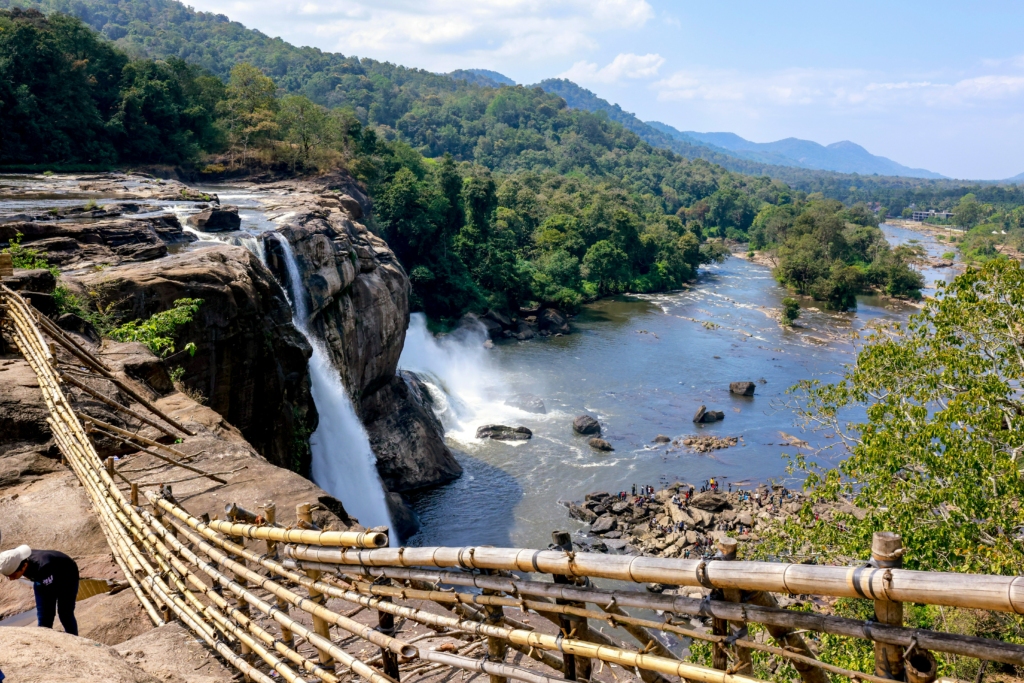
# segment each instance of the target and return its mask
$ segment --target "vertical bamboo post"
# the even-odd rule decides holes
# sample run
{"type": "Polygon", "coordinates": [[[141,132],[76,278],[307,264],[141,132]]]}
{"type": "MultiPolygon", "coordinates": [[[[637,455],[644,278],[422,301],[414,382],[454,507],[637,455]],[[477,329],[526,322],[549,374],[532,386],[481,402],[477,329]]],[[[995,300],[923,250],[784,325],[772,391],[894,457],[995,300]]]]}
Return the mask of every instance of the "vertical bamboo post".
{"type": "MultiPolygon", "coordinates": [[[[903,546],[901,536],[892,532],[877,532],[873,535],[871,552],[873,565],[884,571],[883,584],[887,588],[891,581],[891,569],[902,567],[903,546]]],[[[895,680],[904,680],[905,672],[902,647],[896,645],[874,642],[875,660],[875,675],[895,680]]],[[[903,626],[903,603],[882,599],[873,601],[877,622],[888,625],[903,626]]]]}
{"type": "MultiPolygon", "coordinates": [[[[487,659],[494,662],[504,662],[508,648],[508,643],[504,639],[493,637],[487,637],[487,659]]],[[[502,606],[498,605],[484,605],[485,623],[495,626],[502,626],[504,614],[502,606]]],[[[489,678],[490,683],[507,683],[509,678],[491,674],[489,678]]],[[[501,592],[490,589],[483,589],[483,595],[501,595],[501,592]]],[[[495,572],[488,570],[484,570],[484,574],[492,574],[495,572]]]]}
{"type": "MultiPolygon", "coordinates": [[[[311,503],[301,503],[296,506],[296,517],[298,522],[303,522],[311,526],[313,525],[311,503]]],[[[330,640],[329,624],[322,617],[312,616],[314,631],[319,635],[330,640]]],[[[308,591],[310,600],[321,605],[325,603],[325,596],[311,587],[308,591]]],[[[327,666],[333,664],[333,657],[325,650],[318,650],[320,665],[327,666]]],[[[319,570],[308,569],[304,571],[308,577],[314,581],[318,581],[321,575],[319,570]]]]}
{"type": "MultiPolygon", "coordinates": [[[[248,618],[250,614],[249,603],[244,599],[240,597],[235,597],[236,609],[243,615],[248,618]]],[[[253,650],[244,642],[240,640],[240,653],[247,662],[252,663],[253,657],[253,650]]],[[[234,522],[237,518],[234,505],[229,503],[225,507],[225,511],[228,521],[234,522]]],[[[248,583],[244,577],[236,573],[234,576],[236,582],[243,587],[247,587],[248,583]]],[[[246,538],[243,536],[236,536],[232,538],[236,543],[244,547],[246,538]]],[[[244,557],[235,556],[234,559],[243,566],[247,565],[244,557]]],[[[245,679],[249,680],[248,675],[245,679]]]]}
{"type": "MultiPolygon", "coordinates": [[[[563,657],[565,669],[564,673],[567,680],[589,680],[592,674],[592,663],[588,657],[566,655],[563,657]]],[[[575,639],[588,640],[589,626],[586,618],[566,615],[561,618],[562,624],[562,629],[566,636],[572,635],[575,639]]],[[[552,536],[554,547],[569,553],[573,552],[571,535],[564,531],[553,531],[552,536]]],[[[568,577],[561,575],[554,575],[554,583],[567,584],[573,583],[568,577]]],[[[585,605],[568,601],[557,600],[557,604],[564,604],[585,607],[585,605]]]]}
{"type": "MultiPolygon", "coordinates": [[[[272,502],[268,502],[263,508],[264,512],[263,516],[267,523],[272,526],[276,524],[276,504],[272,502]]],[[[280,625],[282,642],[290,648],[293,646],[293,635],[290,629],[280,625]]],[[[268,539],[266,542],[267,554],[272,558],[277,559],[277,543],[268,539]]],[[[287,615],[289,603],[285,599],[278,596],[276,599],[278,609],[287,615]]]]}
{"type": "Polygon", "coordinates": [[[114,457],[107,457],[104,462],[105,462],[105,468],[109,476],[113,479],[114,475],[114,457]]]}
{"type": "MultiPolygon", "coordinates": [[[[729,673],[752,676],[753,672],[752,656],[749,648],[735,647],[736,663],[729,669],[729,673]]],[[[721,536],[717,544],[721,555],[719,559],[723,561],[732,561],[736,559],[737,547],[737,541],[732,538],[721,536]]],[[[727,630],[733,637],[741,637],[745,636],[746,622],[728,622],[727,630]]],[[[738,603],[742,602],[742,590],[733,588],[722,590],[723,596],[726,601],[738,603]]]]}
{"type": "Polygon", "coordinates": [[[130,484],[130,499],[132,507],[139,508],[139,489],[138,484],[134,482],[130,484]]]}
{"type": "MultiPolygon", "coordinates": [[[[396,681],[400,681],[400,675],[397,654],[386,648],[380,648],[382,667],[385,674],[396,681]]],[[[393,637],[395,636],[395,620],[393,614],[378,610],[378,631],[386,635],[393,637]]],[[[374,583],[381,585],[391,585],[391,580],[384,577],[379,577],[374,583]]],[[[379,599],[383,602],[393,602],[392,597],[384,596],[379,599]]],[[[390,545],[390,533],[389,538],[388,545],[390,545]]]]}

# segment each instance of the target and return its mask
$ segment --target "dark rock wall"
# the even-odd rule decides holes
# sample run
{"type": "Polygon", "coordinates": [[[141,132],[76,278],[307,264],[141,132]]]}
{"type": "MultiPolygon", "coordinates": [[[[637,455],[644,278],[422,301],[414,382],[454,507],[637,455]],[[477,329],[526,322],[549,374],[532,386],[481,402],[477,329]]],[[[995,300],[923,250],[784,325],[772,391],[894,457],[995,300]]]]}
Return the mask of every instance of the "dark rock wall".
{"type": "Polygon", "coordinates": [[[156,263],[124,264],[96,272],[68,278],[84,289],[100,290],[108,301],[121,301],[119,308],[141,319],[172,307],[177,298],[201,298],[204,302],[192,323],[180,330],[179,338],[196,342],[195,356],[179,351],[165,361],[169,368],[184,367],[184,385],[205,397],[207,405],[237,427],[251,444],[273,464],[304,473],[309,467],[308,435],[315,429],[317,416],[309,390],[307,361],[311,351],[306,341],[293,325],[290,307],[280,286],[259,259],[242,247],[223,245],[164,257],[156,263]]]}
{"type": "MultiPolygon", "coordinates": [[[[410,281],[387,244],[351,218],[347,210],[328,205],[319,211],[300,215],[280,231],[292,245],[309,293],[311,327],[326,343],[333,362],[338,369],[365,426],[378,461],[378,470],[389,491],[402,492],[446,483],[461,475],[461,468],[443,441],[443,432],[431,410],[405,380],[396,375],[409,318],[408,297],[410,281]]],[[[276,239],[265,239],[270,268],[285,281],[287,277],[276,239]]]]}

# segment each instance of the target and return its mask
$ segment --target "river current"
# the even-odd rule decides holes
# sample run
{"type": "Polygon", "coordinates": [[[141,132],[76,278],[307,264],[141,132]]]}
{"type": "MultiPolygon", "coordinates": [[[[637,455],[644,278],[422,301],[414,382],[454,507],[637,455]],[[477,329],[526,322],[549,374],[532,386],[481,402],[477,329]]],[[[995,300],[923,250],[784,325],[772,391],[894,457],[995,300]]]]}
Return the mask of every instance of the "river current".
{"type": "MultiPolygon", "coordinates": [[[[808,299],[794,328],[781,328],[772,316],[788,293],[772,279],[769,268],[735,257],[703,269],[697,282],[685,290],[655,295],[615,297],[586,306],[572,321],[573,334],[485,347],[482,330],[466,330],[440,338],[428,333],[423,315],[413,314],[400,366],[421,373],[433,393],[450,444],[466,473],[450,485],[408,496],[422,523],[420,531],[406,542],[411,545],[472,545],[546,547],[553,529],[583,530],[583,525],[569,518],[561,502],[581,499],[587,492],[630,490],[633,484],[659,486],[679,479],[697,484],[713,476],[727,485],[748,486],[771,480],[788,481],[782,454],[798,452],[787,441],[794,436],[813,449],[832,446],[835,439],[800,429],[787,390],[803,378],[832,382],[853,359],[861,335],[875,323],[902,321],[916,310],[913,306],[876,297],[860,297],[856,311],[842,314],[820,310],[808,299]],[[737,446],[702,455],[683,447],[652,442],[660,434],[675,438],[692,434],[740,437],[737,446]],[[614,453],[597,452],[571,430],[572,418],[584,412],[599,418],[614,453]],[[475,439],[476,427],[491,423],[526,426],[534,432],[531,441],[512,443],[475,439]],[[541,398],[546,414],[529,413],[505,403],[521,393],[541,398]],[[691,423],[700,405],[725,412],[725,420],[704,426],[691,423]],[[756,395],[749,398],[729,394],[731,381],[757,381],[756,395]]],[[[200,249],[217,242],[238,243],[262,255],[258,234],[277,227],[288,217],[265,212],[262,203],[271,197],[250,188],[215,186],[201,189],[220,193],[221,202],[239,205],[242,231],[200,236],[184,249],[200,249]]],[[[889,225],[881,226],[889,242],[919,244],[934,258],[950,249],[932,236],[889,225]]],[[[0,210],[20,211],[82,201],[73,198],[0,202],[0,210]]],[[[922,268],[928,295],[937,281],[951,277],[951,269],[922,268]]],[[[158,201],[161,211],[175,211],[182,219],[196,210],[191,203],[158,201]]]]}
{"type": "MultiPolygon", "coordinates": [[[[785,435],[806,441],[812,449],[831,447],[836,439],[799,428],[787,389],[804,379],[835,382],[871,325],[905,320],[917,308],[878,297],[860,297],[856,311],[845,313],[818,311],[808,299],[794,328],[783,328],[770,316],[788,293],[773,280],[769,268],[736,257],[703,269],[697,283],[682,291],[653,295],[616,297],[591,304],[572,320],[573,335],[504,343],[485,350],[482,335],[461,333],[438,339],[427,333],[424,318],[414,315],[400,366],[422,373],[434,388],[449,442],[466,471],[463,477],[447,486],[411,496],[423,526],[408,544],[547,547],[552,529],[582,530],[584,525],[569,518],[561,502],[582,499],[587,492],[631,490],[632,484],[660,486],[680,479],[697,485],[713,476],[728,485],[748,486],[771,480],[788,482],[783,454],[797,452],[785,435]],[[702,455],[671,444],[652,443],[658,434],[675,438],[693,434],[740,437],[737,446],[702,455]],[[597,452],[570,429],[574,416],[584,413],[598,417],[614,453],[597,452]],[[526,426],[534,432],[531,441],[510,443],[475,439],[476,427],[490,423],[526,426]],[[504,403],[518,393],[541,397],[548,413],[535,415],[504,403]],[[722,422],[697,426],[691,419],[701,405],[726,413],[722,422]],[[757,381],[753,398],[730,395],[729,382],[757,381]]],[[[892,244],[917,240],[929,253],[947,249],[928,236],[886,224],[884,231],[892,244]]],[[[927,296],[950,272],[924,268],[927,296]]],[[[821,454],[836,457],[839,448],[821,454]]]]}

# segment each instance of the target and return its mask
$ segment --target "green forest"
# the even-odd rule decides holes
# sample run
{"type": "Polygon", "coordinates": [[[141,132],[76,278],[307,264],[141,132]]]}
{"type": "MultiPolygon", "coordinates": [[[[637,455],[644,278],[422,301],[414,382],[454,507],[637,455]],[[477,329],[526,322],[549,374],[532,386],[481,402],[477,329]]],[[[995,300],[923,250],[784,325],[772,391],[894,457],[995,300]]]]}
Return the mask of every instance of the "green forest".
{"type": "MultiPolygon", "coordinates": [[[[259,169],[295,174],[343,168],[365,184],[377,207],[369,223],[390,242],[413,280],[413,306],[440,321],[492,307],[513,311],[528,303],[550,304],[571,311],[588,300],[615,293],[665,291],[695,279],[699,266],[719,260],[740,243],[777,254],[776,278],[792,290],[841,310],[855,306],[855,295],[876,290],[899,297],[919,297],[920,279],[909,266],[910,254],[889,248],[877,227],[879,218],[862,204],[842,203],[821,192],[809,194],[771,177],[738,174],[703,159],[691,159],[648,142],[604,113],[571,108],[560,95],[526,87],[485,87],[439,74],[288,45],[215,15],[197,13],[165,0],[117,4],[52,3],[46,7],[72,11],[103,32],[60,12],[45,16],[34,10],[0,10],[0,165],[49,169],[173,164],[199,177],[259,169]]],[[[1015,188],[974,194],[985,218],[1012,212],[1015,188]]],[[[936,181],[906,180],[907,188],[921,188],[936,181]]]]}

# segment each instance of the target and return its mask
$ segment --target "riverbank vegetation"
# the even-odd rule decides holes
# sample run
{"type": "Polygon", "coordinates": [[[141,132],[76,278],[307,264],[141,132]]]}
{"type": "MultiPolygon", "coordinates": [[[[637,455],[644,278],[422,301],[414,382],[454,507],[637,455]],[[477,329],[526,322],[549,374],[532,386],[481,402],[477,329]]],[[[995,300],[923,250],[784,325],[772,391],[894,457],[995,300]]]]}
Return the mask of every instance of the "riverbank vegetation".
{"type": "MultiPolygon", "coordinates": [[[[908,569],[1017,575],[1024,573],[1024,484],[1019,461],[1024,445],[1024,405],[1018,388],[1024,373],[1019,354],[1024,338],[1019,321],[1024,318],[1024,270],[1017,261],[993,260],[953,279],[906,324],[884,328],[869,339],[843,377],[833,385],[807,380],[794,387],[795,407],[808,426],[836,439],[831,450],[792,456],[790,472],[803,479],[808,500],[801,511],[769,530],[755,549],[757,556],[807,562],[853,564],[866,557],[874,531],[891,531],[901,534],[906,550],[902,560],[908,569]],[[850,410],[863,411],[864,419],[850,425],[850,410]],[[815,514],[828,506],[831,514],[815,514]]],[[[1019,641],[1024,635],[1024,624],[1018,616],[908,605],[907,625],[1019,641]]],[[[819,654],[823,660],[857,667],[871,663],[871,648],[825,637],[819,654]]],[[[977,663],[946,657],[940,674],[972,679],[977,672],[977,663]]],[[[866,619],[871,606],[844,599],[834,606],[840,615],[866,619]]]]}
{"type": "Polygon", "coordinates": [[[895,297],[919,298],[924,279],[909,266],[911,255],[909,247],[890,247],[878,226],[878,218],[862,204],[847,208],[839,202],[812,195],[805,200],[777,206],[765,205],[753,221],[749,232],[750,248],[771,251],[778,263],[773,272],[778,281],[799,294],[812,297],[837,310],[847,310],[856,307],[856,295],[876,291],[895,297]]]}

